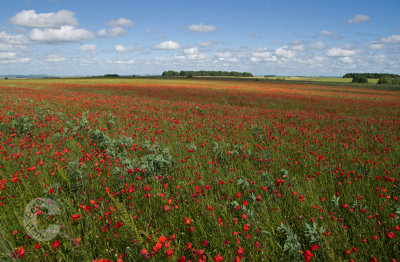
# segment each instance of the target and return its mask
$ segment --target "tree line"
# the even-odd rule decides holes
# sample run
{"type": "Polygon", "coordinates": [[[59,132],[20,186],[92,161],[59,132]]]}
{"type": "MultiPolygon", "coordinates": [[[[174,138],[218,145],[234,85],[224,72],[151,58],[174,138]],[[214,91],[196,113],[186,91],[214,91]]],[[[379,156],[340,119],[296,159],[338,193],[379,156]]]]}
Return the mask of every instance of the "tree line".
{"type": "Polygon", "coordinates": [[[249,72],[221,71],[207,71],[203,70],[199,71],[182,71],[178,72],[176,71],[170,70],[168,71],[164,71],[162,74],[163,77],[171,77],[180,76],[184,77],[203,76],[224,76],[245,77],[253,77],[253,74],[249,73],[249,72]]]}
{"type": "Polygon", "coordinates": [[[374,78],[378,79],[382,77],[400,77],[400,76],[396,74],[378,73],[345,73],[347,74],[343,75],[343,78],[348,78],[361,77],[370,78],[374,78]]]}
{"type": "Polygon", "coordinates": [[[368,83],[368,78],[378,78],[378,84],[385,84],[400,85],[400,75],[395,74],[379,73],[348,73],[343,76],[343,78],[353,78],[351,82],[362,83],[368,83]]]}

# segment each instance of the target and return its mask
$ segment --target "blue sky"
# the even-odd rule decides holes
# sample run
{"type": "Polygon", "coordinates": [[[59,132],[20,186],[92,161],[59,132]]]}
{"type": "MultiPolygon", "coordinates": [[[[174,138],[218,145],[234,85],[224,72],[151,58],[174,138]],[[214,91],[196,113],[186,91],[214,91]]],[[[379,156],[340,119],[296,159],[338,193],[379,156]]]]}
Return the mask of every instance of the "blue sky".
{"type": "Polygon", "coordinates": [[[165,70],[211,70],[246,71],[258,75],[272,74],[279,75],[317,75],[340,76],[347,72],[377,72],[400,73],[400,19],[397,14],[400,9],[400,0],[255,0],[251,1],[237,0],[224,1],[210,0],[153,0],[141,1],[115,0],[111,1],[97,0],[3,0],[0,15],[0,74],[100,75],[108,73],[127,74],[160,74],[165,70]]]}

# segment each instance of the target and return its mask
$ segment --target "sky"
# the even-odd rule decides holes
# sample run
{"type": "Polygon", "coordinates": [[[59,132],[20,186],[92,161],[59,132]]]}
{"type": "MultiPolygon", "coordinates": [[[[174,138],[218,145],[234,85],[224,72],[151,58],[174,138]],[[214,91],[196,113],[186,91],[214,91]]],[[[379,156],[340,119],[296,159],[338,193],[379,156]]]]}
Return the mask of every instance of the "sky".
{"type": "Polygon", "coordinates": [[[380,72],[400,74],[400,0],[394,0],[201,0],[148,0],[144,1],[124,0],[1,0],[0,23],[0,74],[43,74],[64,76],[113,74],[130,75],[160,74],[166,70],[213,70],[250,72],[256,75],[328,76],[340,76],[349,72],[380,72]]]}

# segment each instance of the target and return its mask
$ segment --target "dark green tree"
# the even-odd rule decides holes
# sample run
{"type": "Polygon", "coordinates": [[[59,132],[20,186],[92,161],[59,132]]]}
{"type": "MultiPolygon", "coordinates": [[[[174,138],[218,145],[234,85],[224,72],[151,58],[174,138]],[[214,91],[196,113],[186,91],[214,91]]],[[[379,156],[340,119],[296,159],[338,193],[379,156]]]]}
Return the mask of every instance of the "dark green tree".
{"type": "Polygon", "coordinates": [[[353,78],[352,82],[357,83],[368,83],[368,78],[364,76],[357,75],[356,74],[353,78]]]}

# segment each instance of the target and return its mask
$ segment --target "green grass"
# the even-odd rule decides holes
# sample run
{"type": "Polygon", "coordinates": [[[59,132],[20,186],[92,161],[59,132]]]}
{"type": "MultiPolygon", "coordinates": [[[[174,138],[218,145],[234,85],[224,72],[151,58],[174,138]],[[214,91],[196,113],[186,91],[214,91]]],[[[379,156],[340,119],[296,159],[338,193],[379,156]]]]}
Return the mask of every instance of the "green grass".
{"type": "Polygon", "coordinates": [[[221,255],[225,261],[304,261],[305,251],[313,252],[312,261],[368,261],[372,256],[383,262],[398,257],[400,209],[398,201],[400,146],[400,93],[396,91],[269,81],[248,81],[200,79],[68,79],[46,80],[0,80],[0,260],[34,261],[91,261],[99,259],[130,261],[175,261],[184,257],[188,260],[206,259],[211,261],[221,255]],[[38,228],[44,229],[53,224],[62,226],[56,238],[46,241],[28,237],[24,225],[24,211],[29,202],[38,197],[52,198],[59,206],[61,212],[51,218],[45,208],[38,218],[38,228]]]}

